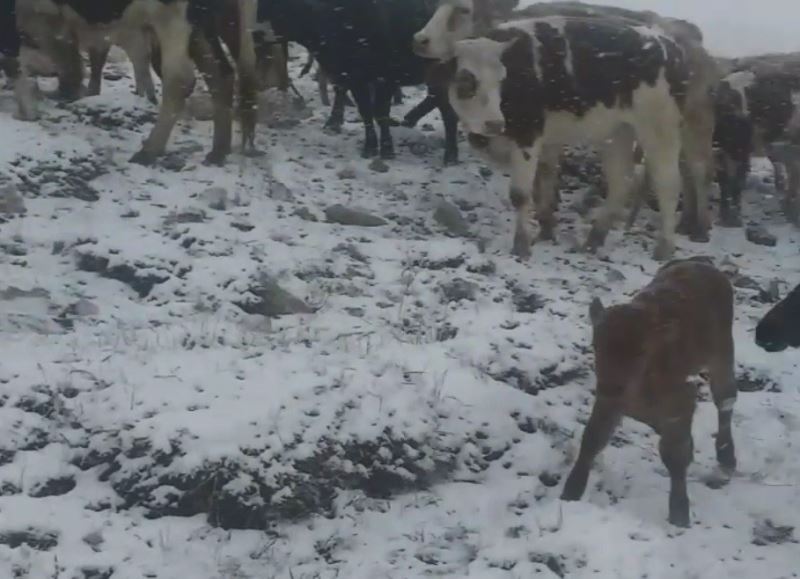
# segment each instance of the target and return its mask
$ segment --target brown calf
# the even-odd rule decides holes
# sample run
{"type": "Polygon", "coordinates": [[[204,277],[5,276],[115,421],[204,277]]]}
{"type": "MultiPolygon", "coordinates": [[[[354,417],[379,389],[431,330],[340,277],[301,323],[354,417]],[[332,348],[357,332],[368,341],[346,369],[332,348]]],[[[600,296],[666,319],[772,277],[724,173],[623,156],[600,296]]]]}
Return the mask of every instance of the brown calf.
{"type": "Polygon", "coordinates": [[[696,388],[687,383],[687,377],[704,369],[708,369],[713,398],[718,410],[717,461],[728,475],[735,470],[736,462],[731,431],[731,418],[737,392],[734,376],[733,307],[733,289],[727,277],[713,266],[700,260],[673,260],[660,269],[653,280],[628,303],[611,306],[606,310],[596,297],[590,306],[597,383],[595,403],[583,434],[579,456],[565,484],[561,498],[565,500],[579,500],[585,491],[592,462],[608,442],[621,417],[627,416],[651,426],[660,436],[659,451],[670,476],[669,522],[686,528],[690,523],[686,479],[687,470],[693,456],[692,421],[696,403],[696,388]]]}

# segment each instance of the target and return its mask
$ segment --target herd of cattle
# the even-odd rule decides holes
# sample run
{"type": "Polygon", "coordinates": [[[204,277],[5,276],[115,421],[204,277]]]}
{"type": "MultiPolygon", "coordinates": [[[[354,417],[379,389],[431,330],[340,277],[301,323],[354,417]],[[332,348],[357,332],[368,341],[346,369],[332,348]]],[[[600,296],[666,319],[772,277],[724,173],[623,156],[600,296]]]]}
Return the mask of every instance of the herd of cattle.
{"type": "MultiPolygon", "coordinates": [[[[518,0],[0,0],[0,45],[5,73],[13,81],[21,119],[36,119],[35,91],[20,57],[22,47],[43,52],[55,63],[61,98],[76,99],[84,92],[82,50],[88,50],[91,74],[87,93],[100,92],[103,67],[112,42],[124,48],[133,63],[137,92],[157,103],[151,67],[163,82],[158,120],[131,162],[149,165],[164,153],[172,130],[195,81],[193,62],[208,84],[214,106],[214,137],[206,162],[220,165],[231,151],[235,93],[244,153],[254,146],[258,89],[266,83],[290,88],[287,63],[289,41],[304,46],[318,64],[320,77],[334,83],[335,96],[328,128],[341,127],[345,100],[351,94],[365,126],[363,157],[393,158],[390,110],[401,86],[427,84],[429,94],[404,117],[403,124],[411,127],[435,108],[441,112],[445,133],[445,164],[457,162],[457,126],[460,122],[474,151],[510,173],[510,198],[517,214],[512,253],[527,258],[533,241],[527,215],[533,204],[542,239],[555,237],[559,164],[562,147],[581,142],[598,148],[608,192],[586,240],[590,249],[601,245],[629,200],[654,190],[662,223],[654,257],[665,261],[673,255],[677,230],[698,242],[708,241],[711,222],[708,193],[716,177],[720,190],[720,222],[726,226],[741,226],[741,197],[752,155],[768,156],[776,168],[776,187],[784,192],[788,220],[800,226],[800,110],[792,97],[800,88],[800,57],[777,55],[731,60],[712,57],[704,47],[702,32],[689,22],[655,14],[576,2],[548,2],[517,9],[518,0]],[[681,221],[675,219],[682,192],[681,221]]],[[[592,461],[607,443],[621,416],[630,416],[649,424],[661,435],[660,451],[671,478],[669,520],[678,526],[690,524],[685,472],[692,458],[691,424],[697,396],[685,379],[706,367],[719,416],[716,457],[725,472],[736,468],[730,420],[735,399],[732,287],[725,275],[703,260],[671,260],[630,303],[605,308],[596,300],[591,307],[598,392],[576,462],[561,497],[574,500],[583,495],[592,461]]],[[[766,315],[756,329],[756,343],[769,352],[800,346],[800,286],[766,315]]]]}

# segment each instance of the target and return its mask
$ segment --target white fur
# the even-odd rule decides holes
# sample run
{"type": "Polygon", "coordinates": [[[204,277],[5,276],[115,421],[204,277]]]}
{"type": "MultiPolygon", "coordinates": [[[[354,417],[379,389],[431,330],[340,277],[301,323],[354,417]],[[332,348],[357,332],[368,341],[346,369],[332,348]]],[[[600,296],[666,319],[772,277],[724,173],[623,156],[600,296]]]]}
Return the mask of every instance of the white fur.
{"type": "Polygon", "coordinates": [[[731,89],[739,93],[741,97],[743,110],[742,111],[744,116],[749,116],[749,103],[746,94],[746,89],[752,86],[755,81],[755,74],[750,71],[741,71],[730,74],[723,80],[729,85],[731,89]]]}
{"type": "Polygon", "coordinates": [[[418,32],[414,36],[416,49],[419,55],[428,58],[434,58],[442,60],[450,58],[453,54],[454,42],[469,38],[473,32],[473,0],[451,0],[441,3],[427,24],[418,32]],[[451,18],[455,18],[455,25],[452,30],[447,26],[451,18]],[[421,43],[427,39],[427,44],[422,48],[421,43]]]}

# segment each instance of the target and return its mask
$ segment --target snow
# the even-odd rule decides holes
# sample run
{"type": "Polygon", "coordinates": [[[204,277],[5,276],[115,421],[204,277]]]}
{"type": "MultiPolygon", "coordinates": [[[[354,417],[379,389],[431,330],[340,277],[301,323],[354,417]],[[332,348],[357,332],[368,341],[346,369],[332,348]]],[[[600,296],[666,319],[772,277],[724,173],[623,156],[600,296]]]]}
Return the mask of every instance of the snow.
{"type": "MultiPolygon", "coordinates": [[[[532,577],[797,577],[798,543],[752,544],[754,529],[768,519],[781,526],[800,526],[800,396],[800,353],[765,354],[752,343],[755,323],[770,305],[757,300],[758,290],[737,287],[736,338],[739,373],[767,386],[741,394],[733,414],[739,471],[728,486],[714,490],[703,483],[714,473],[713,437],[717,414],[705,390],[694,423],[696,450],[689,486],[694,526],[679,531],[666,523],[668,478],[658,456],[656,435],[627,419],[597,463],[582,502],[560,503],[561,478],[572,465],[593,397],[588,304],[594,295],[608,304],[625,300],[650,279],[658,265],[650,259],[656,214],[646,209],[631,232],[615,231],[598,257],[573,251],[589,223],[573,209],[585,191],[564,194],[560,215],[560,243],[538,245],[529,264],[510,257],[513,216],[503,174],[487,175],[462,140],[460,166],[442,168],[442,125],[433,115],[430,130],[394,128],[398,153],[388,173],[374,173],[357,154],[363,132],[352,108],[342,136],[320,131],[327,114],[308,78],[297,82],[313,113],[306,118],[275,95],[264,95],[258,158],[233,154],[223,170],[199,164],[210,143],[210,122],[182,119],[170,143],[171,159],[186,160],[183,168],[144,168],[126,163],[151,124],[152,106],[132,95],[132,75],[127,62],[108,65],[123,78],[105,81],[102,95],[61,107],[47,100],[41,124],[15,122],[10,91],[0,93],[0,172],[23,191],[27,213],[0,223],[0,292],[17,287],[0,305],[0,450],[0,481],[0,516],[0,577],[229,578],[532,577]],[[229,495],[254,508],[290,506],[301,494],[305,462],[345,479],[369,476],[375,464],[411,488],[386,496],[343,485],[313,517],[272,519],[260,529],[223,529],[210,525],[205,515],[145,517],[157,508],[173,505],[184,477],[210,467],[229,495]],[[272,318],[244,313],[236,304],[263,273],[315,308],[315,312],[272,318]],[[119,281],[78,269],[79,255],[87,253],[167,279],[141,295],[119,281]],[[338,202],[386,218],[389,224],[371,228],[325,224],[323,210],[338,202]],[[440,199],[461,206],[474,238],[448,237],[432,216],[440,199]],[[11,545],[9,533],[26,531],[58,541],[47,549],[11,545]],[[474,297],[449,301],[444,287],[457,277],[475,285],[474,297]],[[43,484],[66,477],[75,487],[62,495],[34,496],[43,484]],[[228,191],[225,210],[212,209],[205,191],[218,186],[228,191]],[[341,449],[376,442],[374,456],[358,459],[341,449]],[[87,183],[99,193],[96,202],[78,198],[87,183]],[[320,221],[305,221],[294,212],[304,206],[320,221]],[[278,489],[270,497],[258,495],[260,482],[278,489]],[[344,167],[354,170],[354,180],[338,177],[344,167]],[[318,454],[324,445],[337,452],[325,459],[318,454]],[[26,176],[50,188],[24,186],[26,176]],[[124,504],[141,490],[142,504],[124,504]],[[78,169],[92,176],[75,183],[78,169]]],[[[679,255],[706,254],[766,289],[774,278],[783,280],[782,292],[800,280],[797,231],[787,225],[765,181],[769,166],[756,161],[745,214],[766,224],[779,240],[774,249],[748,243],[742,230],[715,228],[708,246],[679,239],[679,255]]],[[[422,90],[409,90],[400,114],[422,97],[422,90]]]]}

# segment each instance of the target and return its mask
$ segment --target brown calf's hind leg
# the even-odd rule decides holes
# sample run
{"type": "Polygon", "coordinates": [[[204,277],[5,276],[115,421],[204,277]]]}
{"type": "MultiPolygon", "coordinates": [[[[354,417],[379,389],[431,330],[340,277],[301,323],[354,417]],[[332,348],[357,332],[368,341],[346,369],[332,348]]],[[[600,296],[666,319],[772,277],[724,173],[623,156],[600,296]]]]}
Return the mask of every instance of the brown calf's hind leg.
{"type": "Polygon", "coordinates": [[[669,523],[681,527],[690,527],[690,510],[686,479],[688,467],[692,460],[694,448],[691,430],[695,391],[691,388],[692,401],[686,403],[690,408],[682,408],[677,415],[667,417],[660,426],[659,430],[661,435],[659,446],[661,458],[669,473],[670,479],[669,508],[669,523]]]}
{"type": "Polygon", "coordinates": [[[736,469],[735,449],[731,431],[732,413],[737,397],[737,386],[734,373],[733,341],[731,337],[726,346],[726,350],[710,368],[710,385],[714,402],[718,411],[718,430],[715,443],[717,459],[724,472],[729,475],[736,469]]]}
{"type": "Polygon", "coordinates": [[[586,487],[590,470],[595,459],[608,443],[620,419],[619,405],[618,400],[606,397],[598,396],[595,402],[588,422],[583,433],[579,455],[565,483],[561,496],[562,500],[571,501],[578,500],[582,497],[586,487]]]}

